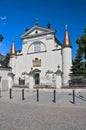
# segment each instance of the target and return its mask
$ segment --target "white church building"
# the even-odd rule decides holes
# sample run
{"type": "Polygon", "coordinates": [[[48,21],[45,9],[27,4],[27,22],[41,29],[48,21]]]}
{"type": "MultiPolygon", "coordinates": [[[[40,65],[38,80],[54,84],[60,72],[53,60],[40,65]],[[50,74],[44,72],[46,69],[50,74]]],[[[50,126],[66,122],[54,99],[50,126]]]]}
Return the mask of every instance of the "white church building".
{"type": "Polygon", "coordinates": [[[69,84],[70,76],[69,78],[70,69],[72,65],[72,48],[69,37],[67,28],[65,32],[64,40],[63,44],[61,44],[55,35],[56,31],[51,29],[50,26],[50,24],[49,23],[47,28],[41,27],[37,25],[34,26],[27,31],[21,36],[22,42],[22,50],[20,51],[16,51],[14,42],[13,40],[12,45],[10,53],[10,59],[9,66],[12,67],[12,73],[15,75],[14,78],[13,84],[16,86],[27,86],[31,89],[33,89],[35,87],[43,87],[48,88],[46,87],[53,88],[60,88],[63,86],[68,86],[69,84]]]}

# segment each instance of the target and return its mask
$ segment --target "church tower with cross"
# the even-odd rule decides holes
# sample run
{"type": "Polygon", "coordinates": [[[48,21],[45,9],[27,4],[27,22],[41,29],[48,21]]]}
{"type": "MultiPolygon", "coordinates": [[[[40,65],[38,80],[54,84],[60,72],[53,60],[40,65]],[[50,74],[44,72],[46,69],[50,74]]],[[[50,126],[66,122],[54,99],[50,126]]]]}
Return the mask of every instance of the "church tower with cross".
{"type": "Polygon", "coordinates": [[[72,64],[72,48],[71,50],[72,46],[71,45],[69,36],[68,31],[68,27],[66,24],[65,29],[66,29],[63,43],[62,48],[62,64],[63,68],[62,66],[63,70],[62,68],[63,72],[63,85],[67,86],[70,79],[69,73],[70,75],[71,71],[70,71],[72,64]]]}
{"type": "Polygon", "coordinates": [[[50,23],[48,23],[46,28],[44,27],[39,26],[38,21],[38,19],[36,19],[36,25],[31,28],[24,33],[21,37],[22,43],[22,50],[20,51],[16,51],[15,46],[13,41],[10,53],[10,60],[9,65],[12,69],[12,71],[15,75],[14,80],[14,84],[18,86],[19,84],[19,86],[24,85],[22,86],[27,86],[31,89],[37,87],[44,88],[42,87],[56,88],[60,88],[63,86],[68,86],[69,84],[70,76],[69,78],[70,70],[70,69],[72,65],[72,48],[69,37],[67,25],[66,24],[66,29],[63,44],[61,44],[55,34],[56,32],[55,30],[51,29],[51,27],[50,23]]]}

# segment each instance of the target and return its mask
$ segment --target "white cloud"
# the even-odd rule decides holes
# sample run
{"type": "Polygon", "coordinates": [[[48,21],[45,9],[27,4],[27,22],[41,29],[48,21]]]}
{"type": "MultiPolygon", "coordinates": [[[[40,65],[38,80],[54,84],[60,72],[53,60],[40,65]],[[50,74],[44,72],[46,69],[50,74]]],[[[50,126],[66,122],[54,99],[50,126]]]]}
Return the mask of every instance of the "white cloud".
{"type": "Polygon", "coordinates": [[[5,16],[0,16],[1,21],[2,20],[6,20],[8,18],[5,16]]]}

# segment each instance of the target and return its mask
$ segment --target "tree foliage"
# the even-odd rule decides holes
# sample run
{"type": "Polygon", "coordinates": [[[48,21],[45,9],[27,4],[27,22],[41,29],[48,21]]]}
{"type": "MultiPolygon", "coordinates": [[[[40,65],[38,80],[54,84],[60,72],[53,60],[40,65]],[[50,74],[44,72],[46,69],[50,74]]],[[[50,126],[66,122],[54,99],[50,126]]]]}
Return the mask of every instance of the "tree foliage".
{"type": "Polygon", "coordinates": [[[9,55],[8,53],[3,61],[3,65],[6,67],[8,67],[9,62],[10,58],[10,54],[9,55]]]}
{"type": "Polygon", "coordinates": [[[4,38],[2,34],[0,34],[0,42],[2,42],[4,38]]]}
{"type": "Polygon", "coordinates": [[[76,40],[76,42],[78,45],[78,47],[76,55],[74,61],[73,59],[73,64],[71,70],[72,73],[70,74],[73,76],[86,76],[86,27],[84,30],[84,34],[79,38],[76,40]]]}
{"type": "Polygon", "coordinates": [[[76,40],[76,42],[78,45],[78,47],[76,55],[74,61],[73,59],[73,64],[72,64],[70,76],[71,80],[69,81],[69,85],[72,86],[80,86],[80,87],[84,86],[82,87],[86,86],[86,27],[84,30],[84,34],[79,38],[76,40]]]}
{"type": "Polygon", "coordinates": [[[84,29],[84,33],[78,40],[77,38],[76,42],[78,45],[78,51],[81,53],[82,59],[86,61],[86,28],[84,29]]]}

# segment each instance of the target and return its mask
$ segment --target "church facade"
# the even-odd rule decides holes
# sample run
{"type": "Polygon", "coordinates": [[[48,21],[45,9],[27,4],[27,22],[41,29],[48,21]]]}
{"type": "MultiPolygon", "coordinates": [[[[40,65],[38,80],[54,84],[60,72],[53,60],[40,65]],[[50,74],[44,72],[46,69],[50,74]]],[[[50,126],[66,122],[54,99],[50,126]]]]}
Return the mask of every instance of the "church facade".
{"type": "Polygon", "coordinates": [[[63,44],[61,44],[55,35],[56,31],[51,29],[50,26],[50,24],[49,23],[47,28],[46,28],[38,26],[39,25],[34,26],[23,34],[21,37],[22,41],[22,50],[20,51],[16,51],[14,42],[12,42],[12,45],[10,53],[10,59],[9,66],[12,67],[12,73],[15,74],[14,79],[14,84],[17,85],[22,85],[27,86],[32,89],[37,86],[44,87],[48,87],[52,88],[52,87],[56,88],[60,88],[63,86],[68,86],[70,77],[69,78],[70,69],[72,65],[72,48],[70,42],[69,36],[68,34],[68,30],[66,29],[65,33],[64,40],[63,44]]]}

